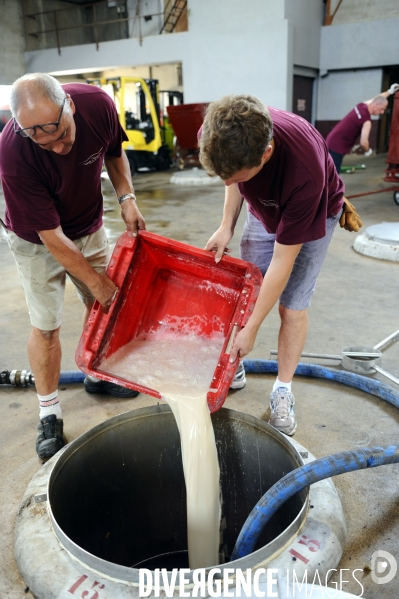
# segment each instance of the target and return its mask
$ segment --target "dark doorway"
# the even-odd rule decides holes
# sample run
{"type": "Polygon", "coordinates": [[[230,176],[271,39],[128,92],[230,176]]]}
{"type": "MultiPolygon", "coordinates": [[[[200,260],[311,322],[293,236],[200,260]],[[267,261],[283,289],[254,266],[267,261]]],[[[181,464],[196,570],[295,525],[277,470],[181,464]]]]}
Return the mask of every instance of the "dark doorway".
{"type": "Polygon", "coordinates": [[[302,117],[310,122],[312,121],[312,110],[313,88],[314,78],[298,75],[294,75],[293,90],[293,107],[292,112],[302,117]]]}

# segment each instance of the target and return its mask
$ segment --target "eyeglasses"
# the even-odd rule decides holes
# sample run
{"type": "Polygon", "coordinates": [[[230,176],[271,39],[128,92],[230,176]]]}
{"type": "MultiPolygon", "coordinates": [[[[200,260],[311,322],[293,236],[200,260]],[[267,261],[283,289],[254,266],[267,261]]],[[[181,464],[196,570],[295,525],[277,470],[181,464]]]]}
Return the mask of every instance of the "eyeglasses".
{"type": "Polygon", "coordinates": [[[35,125],[30,127],[24,128],[16,128],[20,126],[19,125],[14,117],[14,132],[24,137],[33,137],[36,133],[37,127],[45,133],[53,133],[57,130],[60,123],[65,103],[67,96],[65,96],[62,104],[60,113],[57,121],[52,123],[48,123],[43,125],[35,125]]]}

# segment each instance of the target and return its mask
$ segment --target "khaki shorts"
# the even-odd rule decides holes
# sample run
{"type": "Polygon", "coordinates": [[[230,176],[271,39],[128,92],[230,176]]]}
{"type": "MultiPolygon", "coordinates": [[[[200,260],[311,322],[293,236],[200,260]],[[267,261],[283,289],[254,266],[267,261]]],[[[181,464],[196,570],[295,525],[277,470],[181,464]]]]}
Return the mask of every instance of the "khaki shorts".
{"type": "MultiPolygon", "coordinates": [[[[67,274],[75,286],[79,297],[84,304],[93,304],[94,296],[86,285],[66,271],[47,249],[44,245],[31,243],[20,238],[12,232],[8,230],[7,235],[8,244],[13,254],[24,290],[32,326],[42,330],[55,330],[61,325],[63,316],[63,307],[66,276],[67,274]]],[[[108,263],[109,257],[109,246],[104,227],[102,227],[96,232],[73,241],[92,267],[98,272],[103,273],[108,263]]]]}

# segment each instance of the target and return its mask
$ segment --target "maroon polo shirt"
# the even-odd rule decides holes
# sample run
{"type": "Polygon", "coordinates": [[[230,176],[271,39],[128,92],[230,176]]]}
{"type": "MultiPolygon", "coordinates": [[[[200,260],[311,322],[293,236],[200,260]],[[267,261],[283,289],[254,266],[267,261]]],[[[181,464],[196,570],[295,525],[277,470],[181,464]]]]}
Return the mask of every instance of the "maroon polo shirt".
{"type": "Polygon", "coordinates": [[[367,105],[364,103],[359,103],[337,124],[327,136],[326,141],[328,148],[335,152],[343,155],[350,153],[355,143],[361,132],[362,127],[365,122],[371,120],[370,114],[367,105]]]}
{"type": "Polygon", "coordinates": [[[104,156],[121,157],[121,143],[128,139],[120,124],[114,103],[107,93],[94,85],[71,83],[62,86],[66,93],[70,94],[76,108],[74,116],[76,127],[76,138],[71,150],[67,155],[61,156],[41,148],[29,138],[24,138],[14,133],[12,118],[2,132],[0,144],[0,172],[6,205],[5,222],[7,228],[15,233],[18,237],[37,244],[41,243],[36,231],[56,229],[60,225],[65,235],[73,240],[97,231],[102,226],[103,202],[101,187],[101,173],[104,156]]]}
{"type": "Polygon", "coordinates": [[[273,137],[275,144],[273,155],[257,175],[246,182],[238,184],[239,190],[249,205],[249,210],[264,226],[268,233],[276,233],[276,241],[284,245],[292,245],[316,240],[326,236],[326,219],[339,213],[343,204],[344,184],[337,173],[325,142],[320,134],[308,121],[290,112],[268,107],[273,123],[273,137]]]}

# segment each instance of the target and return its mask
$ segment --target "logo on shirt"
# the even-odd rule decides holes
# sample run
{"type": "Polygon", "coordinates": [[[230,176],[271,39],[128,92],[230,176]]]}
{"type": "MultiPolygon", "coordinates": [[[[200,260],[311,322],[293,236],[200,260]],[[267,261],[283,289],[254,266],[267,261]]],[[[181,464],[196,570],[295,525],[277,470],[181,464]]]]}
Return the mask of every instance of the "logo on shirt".
{"type": "Polygon", "coordinates": [[[356,114],[358,118],[359,119],[363,118],[362,117],[356,105],[354,108],[356,114]]]}
{"type": "Polygon", "coordinates": [[[255,196],[255,199],[259,202],[266,207],[270,207],[279,208],[279,207],[276,201],[273,200],[263,199],[257,196],[255,196]]]}
{"type": "Polygon", "coordinates": [[[87,158],[87,159],[80,163],[81,165],[85,165],[86,166],[91,164],[98,160],[102,153],[103,150],[103,146],[99,151],[93,154],[87,158]]]}

